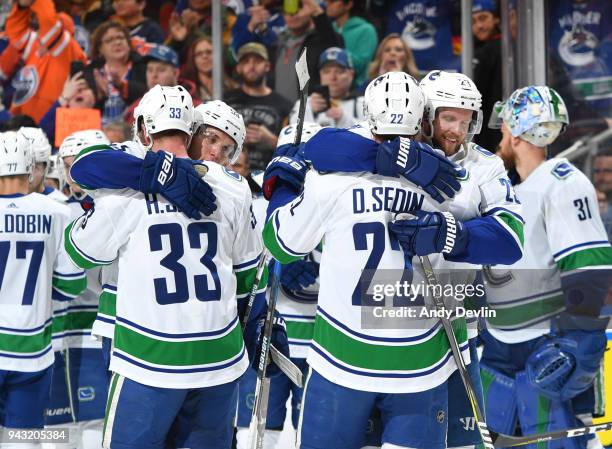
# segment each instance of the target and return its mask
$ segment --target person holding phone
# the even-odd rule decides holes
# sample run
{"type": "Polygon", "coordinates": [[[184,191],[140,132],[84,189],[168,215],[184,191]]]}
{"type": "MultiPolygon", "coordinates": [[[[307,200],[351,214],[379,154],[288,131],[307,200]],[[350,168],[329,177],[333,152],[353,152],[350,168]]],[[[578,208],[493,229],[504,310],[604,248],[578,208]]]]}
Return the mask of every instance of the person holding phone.
{"type": "MultiPolygon", "coordinates": [[[[319,72],[321,84],[313,86],[312,92],[307,101],[304,120],[313,122],[325,127],[348,128],[363,120],[363,96],[356,96],[351,91],[351,87],[354,77],[354,70],[350,56],[346,50],[336,47],[332,47],[325,50],[319,58],[319,72]]],[[[289,118],[289,123],[296,123],[300,102],[296,102],[289,118]]]]}

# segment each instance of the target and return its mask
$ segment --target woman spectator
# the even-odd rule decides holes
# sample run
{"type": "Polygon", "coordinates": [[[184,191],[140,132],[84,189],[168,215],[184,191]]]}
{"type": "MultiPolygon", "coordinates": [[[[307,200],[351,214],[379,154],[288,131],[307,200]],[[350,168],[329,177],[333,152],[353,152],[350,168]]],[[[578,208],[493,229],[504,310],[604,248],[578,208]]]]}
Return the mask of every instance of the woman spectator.
{"type": "MultiPolygon", "coordinates": [[[[196,98],[204,102],[213,99],[212,94],[212,75],[213,61],[212,54],[213,50],[211,37],[206,36],[201,36],[192,42],[187,54],[187,60],[186,65],[183,71],[183,77],[196,83],[196,98]]],[[[236,88],[236,85],[224,72],[223,77],[223,90],[226,91],[236,88]]]]}
{"type": "Polygon", "coordinates": [[[411,50],[398,33],[391,33],[382,40],[377,49],[375,57],[369,67],[368,74],[368,80],[363,84],[359,90],[363,93],[369,82],[378,76],[391,71],[402,71],[407,73],[419,80],[421,76],[416,64],[415,59],[411,50]]]}
{"type": "Polygon", "coordinates": [[[121,25],[115,22],[110,21],[104,23],[97,28],[92,37],[92,49],[91,53],[93,61],[91,65],[98,92],[99,98],[96,107],[102,110],[102,120],[103,126],[121,117],[126,107],[146,92],[146,66],[139,55],[131,48],[129,31],[121,25]]]}
{"type": "Polygon", "coordinates": [[[94,108],[96,103],[96,86],[91,72],[78,72],[73,75],[68,77],[65,82],[61,93],[58,99],[43,116],[40,122],[40,126],[43,130],[52,144],[53,145],[55,141],[56,117],[56,112],[58,107],[69,108],[94,108]]]}

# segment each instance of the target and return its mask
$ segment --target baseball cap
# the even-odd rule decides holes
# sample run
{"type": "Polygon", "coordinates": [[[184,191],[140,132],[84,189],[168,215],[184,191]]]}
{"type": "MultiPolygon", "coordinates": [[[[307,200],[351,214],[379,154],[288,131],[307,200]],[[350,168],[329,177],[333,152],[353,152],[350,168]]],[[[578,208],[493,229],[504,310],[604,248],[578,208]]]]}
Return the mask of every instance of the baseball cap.
{"type": "Polygon", "coordinates": [[[142,58],[146,61],[155,60],[167,63],[175,67],[179,67],[179,59],[177,54],[174,50],[167,46],[163,45],[153,45],[149,50],[142,58]]]}
{"type": "Polygon", "coordinates": [[[237,54],[237,61],[239,61],[245,56],[251,54],[255,54],[261,57],[268,62],[269,58],[268,52],[265,46],[259,43],[254,42],[250,42],[240,47],[237,54]]]}
{"type": "Polygon", "coordinates": [[[320,56],[318,67],[321,68],[328,63],[334,63],[344,68],[353,69],[353,65],[350,56],[347,51],[341,48],[337,47],[331,47],[322,52],[320,56]]]}
{"type": "Polygon", "coordinates": [[[485,12],[490,12],[494,14],[498,14],[497,8],[497,4],[495,0],[473,0],[472,13],[485,12]]]}

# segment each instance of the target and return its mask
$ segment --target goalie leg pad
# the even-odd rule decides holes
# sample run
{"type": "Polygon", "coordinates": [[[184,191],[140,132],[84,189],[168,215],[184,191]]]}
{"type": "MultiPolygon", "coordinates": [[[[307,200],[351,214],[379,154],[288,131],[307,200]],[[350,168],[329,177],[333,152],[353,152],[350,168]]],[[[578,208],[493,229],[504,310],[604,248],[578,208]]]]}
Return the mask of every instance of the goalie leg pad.
{"type": "MultiPolygon", "coordinates": [[[[583,425],[576,418],[570,401],[552,400],[538,393],[529,380],[526,372],[522,371],[517,374],[516,379],[517,405],[520,426],[523,435],[527,435],[571,428],[583,425]]],[[[554,440],[544,444],[546,449],[586,449],[587,440],[584,436],[575,438],[554,440]]],[[[526,449],[540,449],[544,446],[534,444],[525,446],[526,449]]]]}
{"type": "Polygon", "coordinates": [[[514,379],[507,376],[494,369],[483,362],[480,362],[480,371],[482,382],[485,401],[485,412],[487,423],[490,429],[500,433],[512,435],[514,432],[517,420],[516,392],[514,379]],[[503,407],[499,406],[504,403],[503,407]]]}

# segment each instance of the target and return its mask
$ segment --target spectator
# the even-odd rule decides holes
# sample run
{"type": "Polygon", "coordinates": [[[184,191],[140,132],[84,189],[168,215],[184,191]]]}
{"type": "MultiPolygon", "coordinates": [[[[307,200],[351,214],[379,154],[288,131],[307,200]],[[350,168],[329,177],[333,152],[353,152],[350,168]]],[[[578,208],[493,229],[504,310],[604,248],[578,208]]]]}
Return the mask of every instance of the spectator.
{"type": "Polygon", "coordinates": [[[301,8],[297,14],[291,15],[284,14],[284,18],[287,28],[279,37],[275,46],[274,71],[274,90],[292,102],[296,101],[298,96],[298,82],[295,70],[295,64],[302,49],[305,45],[308,49],[307,59],[309,72],[311,77],[310,86],[318,85],[320,81],[317,66],[321,52],[330,47],[343,47],[343,38],[334,31],[331,22],[319,5],[316,0],[303,0],[301,8]]]}
{"type": "MultiPolygon", "coordinates": [[[[74,25],[61,20],[52,0],[20,0],[14,3],[5,25],[5,31],[10,43],[0,56],[0,81],[12,77],[12,85],[16,88],[12,99],[11,114],[29,114],[37,123],[62,92],[62,84],[68,75],[72,61],[86,61],[86,57],[79,45],[64,27],[74,25]]],[[[64,15],[68,22],[71,20],[64,15]]]]}
{"type": "Polygon", "coordinates": [[[131,133],[130,128],[125,122],[121,121],[115,121],[117,122],[112,122],[105,126],[101,129],[111,142],[123,142],[127,140],[131,139],[131,133]]]}
{"type": "Polygon", "coordinates": [[[612,201],[612,155],[600,155],[595,158],[594,165],[594,183],[597,193],[600,214],[608,235],[609,240],[612,239],[612,209],[611,205],[612,201]]]}
{"type": "Polygon", "coordinates": [[[96,86],[90,69],[83,72],[78,72],[66,79],[61,93],[57,101],[54,102],[42,118],[40,122],[40,126],[48,137],[51,143],[55,142],[56,116],[56,112],[58,107],[71,108],[94,108],[96,104],[96,86]]]}
{"type": "MultiPolygon", "coordinates": [[[[211,0],[190,0],[183,2],[179,0],[176,10],[170,17],[169,28],[170,41],[168,45],[172,47],[179,55],[180,59],[184,61],[187,55],[187,51],[192,45],[194,40],[202,36],[210,36],[212,32],[211,0]],[[181,3],[188,3],[186,8],[181,7],[181,3]]],[[[228,48],[231,40],[231,34],[236,18],[234,11],[230,8],[224,8],[223,25],[224,29],[223,38],[224,48],[228,48]]]]}
{"type": "Polygon", "coordinates": [[[380,43],[376,52],[376,56],[369,66],[368,73],[368,78],[360,87],[359,91],[363,93],[370,81],[379,76],[388,72],[402,71],[411,75],[416,79],[420,79],[420,73],[416,65],[413,54],[411,50],[402,39],[399,34],[393,33],[384,38],[380,43]]]}
{"type": "Polygon", "coordinates": [[[366,81],[368,65],[372,59],[376,50],[378,38],[375,28],[372,24],[360,17],[352,16],[353,4],[353,0],[326,0],[326,13],[333,21],[334,30],[342,35],[345,46],[352,59],[355,72],[355,81],[356,85],[360,85],[366,81]]]}
{"type": "Polygon", "coordinates": [[[495,151],[502,138],[502,134],[499,129],[492,129],[486,126],[491,115],[495,102],[502,100],[502,73],[501,42],[499,10],[495,0],[474,0],[472,11],[472,33],[476,37],[474,59],[474,82],[482,95],[482,105],[484,126],[479,134],[474,137],[475,142],[489,151],[495,151]]]}
{"type": "Polygon", "coordinates": [[[249,42],[258,42],[270,49],[274,45],[279,35],[285,28],[285,23],[281,8],[272,7],[274,0],[262,0],[259,5],[251,6],[246,13],[240,13],[232,30],[232,50],[237,54],[238,50],[244,45],[249,42]]]}
{"type": "MultiPolygon", "coordinates": [[[[317,91],[317,86],[307,101],[304,121],[313,122],[325,127],[348,128],[363,120],[363,97],[352,95],[350,91],[354,76],[354,72],[349,54],[344,50],[333,46],[321,54],[319,65],[319,72],[322,86],[327,86],[330,98],[326,98],[323,94],[317,91]]],[[[289,123],[296,123],[299,106],[297,101],[290,115],[289,123]]]]}
{"type": "Polygon", "coordinates": [[[159,24],[155,21],[144,16],[143,12],[146,5],[146,0],[113,0],[113,6],[115,13],[113,19],[127,27],[129,29],[133,47],[140,53],[143,54],[147,44],[155,43],[159,44],[164,41],[164,34],[159,24]]]}
{"type": "MultiPolygon", "coordinates": [[[[146,64],[146,79],[147,91],[158,84],[162,86],[174,86],[179,84],[189,91],[190,95],[194,96],[196,88],[194,83],[185,79],[179,79],[179,63],[178,56],[175,51],[168,47],[163,45],[154,45],[142,59],[146,64]]],[[[124,121],[129,124],[132,124],[134,119],[133,114],[134,110],[140,101],[140,97],[132,103],[126,110],[124,114],[124,121]]],[[[201,102],[196,100],[193,105],[197,105],[201,102]]]]}
{"type": "MultiPolygon", "coordinates": [[[[195,97],[202,101],[212,100],[212,70],[213,66],[212,49],[212,42],[210,37],[206,36],[201,36],[193,41],[187,53],[187,61],[183,74],[184,78],[195,83],[196,87],[195,97]]],[[[227,91],[235,88],[235,83],[223,72],[223,90],[227,91]]]]}
{"type": "Polygon", "coordinates": [[[267,49],[260,43],[249,43],[241,47],[237,55],[238,63],[236,69],[242,83],[240,88],[227,93],[224,98],[225,102],[242,114],[246,127],[246,144],[250,149],[250,162],[253,168],[265,170],[277,143],[277,136],[286,121],[292,106],[291,102],[272,90],[266,83],[266,77],[271,68],[267,49]]]}
{"type": "Polygon", "coordinates": [[[146,84],[145,65],[140,56],[131,49],[129,31],[124,27],[116,22],[109,21],[103,24],[94,32],[92,40],[92,55],[93,61],[91,65],[98,90],[99,96],[97,107],[102,110],[102,124],[104,125],[121,118],[125,110],[126,106],[142,96],[146,90],[146,84]]]}
{"type": "Polygon", "coordinates": [[[452,16],[454,3],[458,3],[458,0],[395,0],[390,3],[388,11],[386,34],[399,33],[408,46],[413,50],[417,66],[426,73],[436,69],[456,71],[460,71],[460,57],[453,52],[453,41],[452,16]]]}

